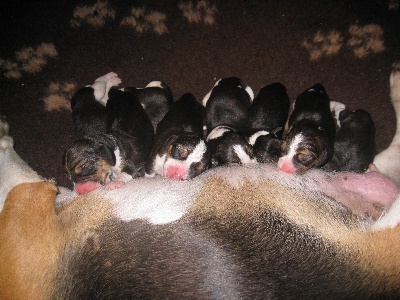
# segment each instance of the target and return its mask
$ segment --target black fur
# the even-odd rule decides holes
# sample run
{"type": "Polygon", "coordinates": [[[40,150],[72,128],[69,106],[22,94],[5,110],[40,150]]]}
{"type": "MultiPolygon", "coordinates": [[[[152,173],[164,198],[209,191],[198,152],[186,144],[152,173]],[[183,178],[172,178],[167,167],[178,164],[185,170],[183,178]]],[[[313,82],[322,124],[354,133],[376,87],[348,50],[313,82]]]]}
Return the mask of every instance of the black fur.
{"type": "MultiPolygon", "coordinates": [[[[172,158],[183,161],[193,150],[199,142],[204,141],[204,119],[205,109],[196,99],[193,94],[185,93],[180,99],[173,103],[170,109],[157,126],[153,147],[145,168],[146,174],[152,174],[154,171],[155,161],[157,155],[161,156],[167,154],[168,158],[172,158]]],[[[189,169],[189,177],[192,178],[198,175],[209,167],[210,155],[208,149],[201,160],[193,164],[189,169]]]]}
{"type": "Polygon", "coordinates": [[[149,117],[154,128],[154,130],[156,129],[158,124],[169,110],[173,103],[173,97],[172,92],[168,86],[164,83],[161,83],[161,87],[154,86],[142,88],[129,87],[125,88],[125,91],[128,91],[134,94],[135,96],[140,102],[144,108],[145,111],[149,117]]]}
{"type": "Polygon", "coordinates": [[[262,88],[252,102],[250,109],[249,120],[251,129],[249,133],[247,134],[249,137],[259,131],[265,131],[269,133],[261,135],[254,141],[253,148],[253,153],[258,162],[263,163],[272,162],[276,162],[281,155],[282,137],[284,125],[287,121],[290,105],[290,99],[283,84],[276,82],[262,88]]]}
{"type": "Polygon", "coordinates": [[[294,109],[288,120],[288,125],[289,129],[284,139],[283,147],[283,155],[287,154],[289,147],[297,135],[301,134],[303,137],[303,141],[298,147],[297,153],[293,158],[293,164],[296,168],[298,173],[303,173],[312,167],[320,167],[327,163],[332,157],[334,150],[334,140],[336,129],[335,122],[330,110],[330,100],[324,87],[320,84],[316,84],[299,95],[294,104],[294,109]]]}
{"type": "Polygon", "coordinates": [[[360,109],[353,112],[349,110],[344,110],[339,114],[340,128],[335,137],[334,150],[334,154],[332,160],[333,165],[337,171],[345,171],[361,173],[365,172],[373,161],[376,153],[375,136],[375,125],[371,116],[367,111],[360,109]]]}
{"type": "MultiPolygon", "coordinates": [[[[86,134],[80,139],[74,142],[66,151],[63,158],[63,164],[68,176],[74,183],[88,181],[99,181],[103,183],[107,180],[114,179],[113,176],[118,176],[110,169],[113,167],[118,167],[124,172],[135,177],[144,175],[144,164],[151,150],[153,139],[153,127],[142,106],[132,93],[111,89],[109,93],[109,98],[105,109],[106,117],[103,121],[104,130],[95,130],[93,134],[86,134]],[[121,165],[116,166],[116,160],[114,152],[118,149],[122,160],[121,165]]],[[[93,132],[92,121],[94,117],[86,118],[84,112],[90,111],[90,107],[94,104],[96,108],[98,103],[92,103],[86,96],[82,98],[77,97],[75,100],[76,105],[73,107],[79,107],[79,118],[75,118],[75,128],[83,128],[83,132],[93,132]]],[[[103,114],[96,119],[97,120],[103,120],[103,114]]],[[[86,94],[88,88],[84,88],[86,94]]]]}

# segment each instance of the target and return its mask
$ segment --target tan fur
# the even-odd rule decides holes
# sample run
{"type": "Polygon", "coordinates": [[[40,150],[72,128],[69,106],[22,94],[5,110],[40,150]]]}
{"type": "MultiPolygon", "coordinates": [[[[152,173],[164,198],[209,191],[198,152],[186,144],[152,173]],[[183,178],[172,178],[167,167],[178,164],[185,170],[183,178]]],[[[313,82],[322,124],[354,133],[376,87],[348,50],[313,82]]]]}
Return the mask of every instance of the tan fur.
{"type": "Polygon", "coordinates": [[[61,224],[54,211],[54,202],[57,189],[54,185],[48,182],[39,182],[37,183],[27,183],[19,184],[11,190],[5,203],[4,208],[0,215],[0,259],[1,263],[0,274],[0,299],[44,299],[48,297],[55,275],[58,263],[60,249],[63,243],[61,224]]]}
{"type": "Polygon", "coordinates": [[[345,257],[354,257],[353,263],[372,279],[366,285],[374,286],[375,290],[400,289],[400,227],[374,232],[364,228],[362,221],[338,204],[319,193],[306,195],[293,189],[289,189],[277,182],[267,179],[257,183],[243,182],[241,187],[235,187],[218,177],[213,177],[205,184],[203,189],[197,196],[195,203],[190,209],[190,217],[197,219],[217,218],[222,225],[227,226],[234,220],[250,218],[261,211],[276,211],[284,215],[291,223],[299,225],[303,228],[309,230],[316,235],[321,236],[338,247],[345,257]]]}

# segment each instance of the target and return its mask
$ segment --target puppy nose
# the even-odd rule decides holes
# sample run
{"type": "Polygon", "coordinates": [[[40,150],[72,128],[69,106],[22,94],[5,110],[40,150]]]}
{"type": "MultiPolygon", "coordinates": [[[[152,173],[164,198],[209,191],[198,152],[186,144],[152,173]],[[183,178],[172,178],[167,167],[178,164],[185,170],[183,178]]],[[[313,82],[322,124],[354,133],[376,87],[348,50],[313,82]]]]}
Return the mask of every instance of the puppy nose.
{"type": "Polygon", "coordinates": [[[180,180],[184,180],[186,172],[186,168],[185,168],[181,166],[169,166],[165,173],[165,177],[171,179],[180,180]]]}
{"type": "Polygon", "coordinates": [[[288,173],[293,174],[297,171],[296,170],[292,164],[290,162],[279,159],[278,164],[279,169],[284,172],[288,173]]]}

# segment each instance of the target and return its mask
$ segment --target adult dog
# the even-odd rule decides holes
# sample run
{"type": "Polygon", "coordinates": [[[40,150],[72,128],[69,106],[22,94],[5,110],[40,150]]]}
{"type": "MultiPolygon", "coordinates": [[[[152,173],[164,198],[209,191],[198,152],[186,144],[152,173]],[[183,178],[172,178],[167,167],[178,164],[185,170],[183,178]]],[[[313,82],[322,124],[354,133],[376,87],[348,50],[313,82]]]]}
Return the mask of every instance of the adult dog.
{"type": "MultiPolygon", "coordinates": [[[[5,202],[0,217],[0,299],[7,299],[262,299],[334,299],[399,298],[400,294],[400,204],[399,187],[380,173],[373,171],[363,174],[346,173],[330,174],[314,169],[301,176],[285,173],[270,165],[249,165],[211,169],[190,181],[177,181],[160,178],[139,178],[116,190],[106,191],[99,189],[81,196],[62,193],[57,196],[57,186],[40,177],[19,158],[12,148],[11,138],[6,135],[1,139],[0,164],[1,201],[5,202]],[[55,202],[64,204],[55,210],[55,202]]],[[[400,65],[395,65],[392,75],[392,88],[400,89],[400,65]]],[[[399,119],[400,97],[391,97],[399,119]]],[[[389,174],[399,180],[400,166],[397,162],[397,173],[389,174]]],[[[394,140],[399,140],[399,130],[394,140]]],[[[400,93],[392,90],[392,96],[400,93]]]]}

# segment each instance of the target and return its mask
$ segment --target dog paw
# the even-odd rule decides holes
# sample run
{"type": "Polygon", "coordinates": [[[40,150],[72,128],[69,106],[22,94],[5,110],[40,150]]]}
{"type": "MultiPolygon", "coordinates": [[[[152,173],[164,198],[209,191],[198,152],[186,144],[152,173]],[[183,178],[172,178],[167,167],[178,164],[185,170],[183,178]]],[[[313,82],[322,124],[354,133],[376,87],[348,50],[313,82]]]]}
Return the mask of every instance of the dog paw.
{"type": "Polygon", "coordinates": [[[122,81],[121,80],[115,72],[110,72],[96,79],[92,86],[91,86],[94,90],[94,98],[105,106],[107,102],[108,98],[108,93],[111,87],[119,85],[122,81]]]}

